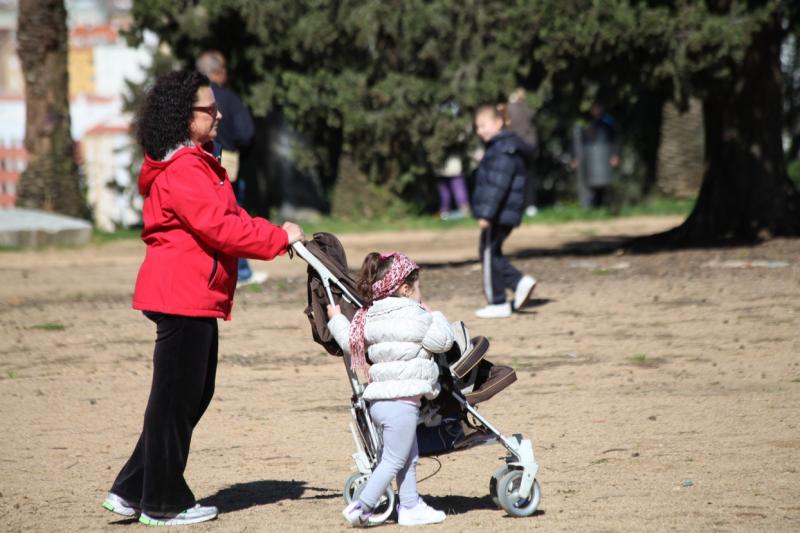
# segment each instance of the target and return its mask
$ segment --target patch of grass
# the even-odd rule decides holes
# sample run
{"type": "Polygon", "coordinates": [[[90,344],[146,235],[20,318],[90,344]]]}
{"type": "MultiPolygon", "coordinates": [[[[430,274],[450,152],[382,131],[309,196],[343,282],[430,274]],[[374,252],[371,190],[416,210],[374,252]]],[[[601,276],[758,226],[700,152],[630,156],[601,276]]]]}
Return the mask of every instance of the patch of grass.
{"type": "MultiPolygon", "coordinates": [[[[325,216],[318,221],[300,223],[308,237],[317,232],[327,232],[336,234],[418,230],[445,230],[461,228],[473,228],[477,230],[477,222],[472,218],[443,221],[434,215],[394,215],[371,217],[353,217],[325,216]]],[[[572,203],[558,204],[554,206],[541,208],[535,217],[525,217],[522,224],[556,224],[577,221],[610,220],[620,217],[654,215],[688,215],[695,201],[664,198],[651,198],[634,206],[625,207],[616,212],[608,208],[598,209],[587,209],[572,203]]],[[[94,230],[93,242],[100,244],[122,240],[139,239],[141,229],[121,229],[113,232],[94,230]]],[[[278,216],[271,218],[272,223],[279,224],[283,222],[278,216]]],[[[591,230],[587,230],[586,237],[591,237],[591,230]]]]}
{"type": "Polygon", "coordinates": [[[92,236],[92,242],[96,244],[102,244],[124,240],[140,239],[141,229],[127,228],[113,231],[113,232],[104,231],[95,229],[92,236]]]}
{"type": "Polygon", "coordinates": [[[17,377],[17,376],[16,372],[12,370],[8,370],[6,373],[8,377],[8,378],[13,379],[17,377]]]}
{"type": "Polygon", "coordinates": [[[258,293],[263,292],[264,288],[262,284],[258,283],[254,283],[247,286],[243,288],[249,293],[258,293]]]}
{"type": "Polygon", "coordinates": [[[665,361],[661,358],[648,357],[646,353],[638,353],[628,358],[629,364],[645,368],[655,368],[661,365],[665,361]]]}
{"type": "Polygon", "coordinates": [[[63,331],[67,327],[60,323],[50,322],[45,323],[35,324],[27,329],[36,329],[48,331],[63,331]]]}

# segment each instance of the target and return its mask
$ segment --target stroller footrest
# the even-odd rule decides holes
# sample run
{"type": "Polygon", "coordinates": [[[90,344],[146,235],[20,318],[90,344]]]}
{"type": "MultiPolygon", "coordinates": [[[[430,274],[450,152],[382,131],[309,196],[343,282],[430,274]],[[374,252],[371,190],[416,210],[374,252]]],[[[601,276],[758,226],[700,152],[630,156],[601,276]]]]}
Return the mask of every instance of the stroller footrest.
{"type": "Polygon", "coordinates": [[[476,382],[476,389],[469,393],[465,394],[465,399],[472,405],[486,401],[518,380],[514,369],[508,366],[500,365],[493,365],[489,370],[489,374],[486,380],[479,385],[476,382]]]}

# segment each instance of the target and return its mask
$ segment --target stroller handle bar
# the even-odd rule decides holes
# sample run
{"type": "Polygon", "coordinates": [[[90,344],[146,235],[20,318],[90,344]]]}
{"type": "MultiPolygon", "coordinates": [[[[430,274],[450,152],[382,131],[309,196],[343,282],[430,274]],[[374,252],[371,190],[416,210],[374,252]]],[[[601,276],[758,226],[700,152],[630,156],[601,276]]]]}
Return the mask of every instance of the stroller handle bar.
{"type": "Polygon", "coordinates": [[[331,282],[341,290],[345,299],[359,308],[363,306],[358,300],[318,258],[308,250],[303,243],[298,241],[291,246],[294,251],[319,274],[326,292],[329,301],[331,305],[335,305],[332,293],[330,287],[331,282]]]}

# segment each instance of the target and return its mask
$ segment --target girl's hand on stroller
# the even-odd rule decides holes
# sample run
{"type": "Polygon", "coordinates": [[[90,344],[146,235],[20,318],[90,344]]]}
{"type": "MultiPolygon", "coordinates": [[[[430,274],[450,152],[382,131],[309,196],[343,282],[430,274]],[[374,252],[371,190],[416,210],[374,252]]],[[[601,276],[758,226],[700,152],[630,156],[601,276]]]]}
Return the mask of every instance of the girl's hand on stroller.
{"type": "Polygon", "coordinates": [[[290,246],[296,242],[304,240],[304,232],[300,226],[292,222],[283,222],[282,228],[287,232],[288,238],[288,245],[290,246]]]}
{"type": "Polygon", "coordinates": [[[478,221],[480,229],[486,229],[490,227],[490,222],[488,219],[480,218],[478,221]]]}
{"type": "Polygon", "coordinates": [[[332,305],[328,304],[327,307],[327,315],[330,321],[334,316],[341,314],[341,310],[339,305],[332,305]]]}

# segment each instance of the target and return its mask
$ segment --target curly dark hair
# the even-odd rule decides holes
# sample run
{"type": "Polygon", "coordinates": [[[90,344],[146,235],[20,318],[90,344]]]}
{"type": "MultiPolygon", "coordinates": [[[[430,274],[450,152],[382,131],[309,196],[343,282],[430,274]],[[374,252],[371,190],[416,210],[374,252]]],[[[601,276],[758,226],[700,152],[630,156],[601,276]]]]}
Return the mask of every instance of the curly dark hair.
{"type": "Polygon", "coordinates": [[[139,111],[135,123],[137,141],[148,156],[157,160],[162,160],[170,149],[190,139],[190,132],[189,128],[193,114],[192,108],[196,101],[199,88],[211,86],[208,77],[196,71],[179,70],[167,73],[157,78],[156,82],[146,93],[144,102],[139,111]]]}

